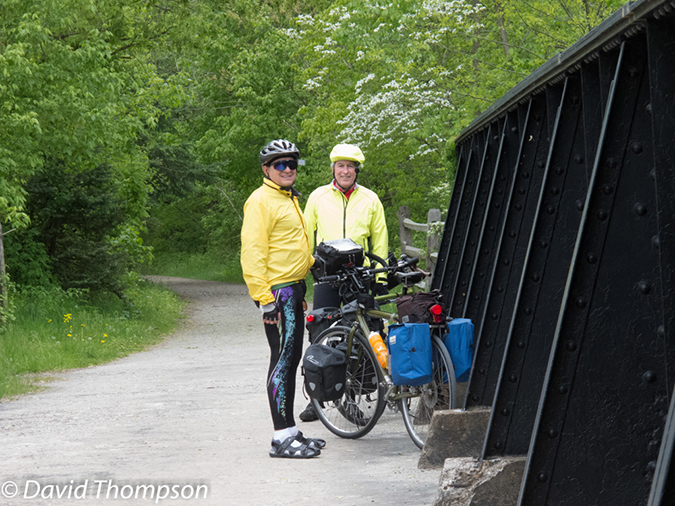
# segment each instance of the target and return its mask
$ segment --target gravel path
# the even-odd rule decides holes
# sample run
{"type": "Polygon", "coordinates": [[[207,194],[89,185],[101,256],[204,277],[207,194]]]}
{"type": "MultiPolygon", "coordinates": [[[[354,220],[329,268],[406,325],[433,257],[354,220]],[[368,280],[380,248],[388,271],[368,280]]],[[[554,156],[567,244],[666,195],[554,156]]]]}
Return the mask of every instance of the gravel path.
{"type": "MultiPolygon", "coordinates": [[[[320,457],[302,462],[267,457],[272,430],[264,386],[269,354],[259,315],[242,285],[174,278],[152,277],[188,300],[187,318],[178,331],[153,348],[106,365],[62,373],[46,390],[0,405],[0,505],[127,504],[268,505],[431,505],[435,498],[440,472],[416,469],[420,453],[407,436],[400,414],[386,413],[372,432],[360,440],[344,440],[333,435],[319,422],[297,423],[306,435],[325,438],[329,444],[320,457]]],[[[307,403],[300,390],[296,398],[296,415],[307,403]]]]}

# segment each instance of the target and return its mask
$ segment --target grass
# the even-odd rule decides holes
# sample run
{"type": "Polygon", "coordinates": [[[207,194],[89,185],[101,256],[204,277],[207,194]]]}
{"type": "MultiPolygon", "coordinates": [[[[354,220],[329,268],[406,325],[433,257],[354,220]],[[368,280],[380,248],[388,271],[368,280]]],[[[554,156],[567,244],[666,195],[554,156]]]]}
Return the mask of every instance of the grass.
{"type": "Polygon", "coordinates": [[[141,280],[127,294],[129,301],[125,302],[113,295],[92,297],[80,291],[65,291],[58,289],[31,288],[15,293],[12,299],[15,307],[14,318],[0,334],[0,399],[36,390],[44,380],[49,380],[51,372],[102,364],[144,349],[161,340],[162,336],[174,329],[185,304],[176,295],[163,288],[141,280]]]}
{"type": "Polygon", "coordinates": [[[239,254],[234,254],[209,252],[205,253],[170,253],[156,252],[152,265],[144,267],[143,274],[150,274],[216,281],[243,283],[239,254]]]}

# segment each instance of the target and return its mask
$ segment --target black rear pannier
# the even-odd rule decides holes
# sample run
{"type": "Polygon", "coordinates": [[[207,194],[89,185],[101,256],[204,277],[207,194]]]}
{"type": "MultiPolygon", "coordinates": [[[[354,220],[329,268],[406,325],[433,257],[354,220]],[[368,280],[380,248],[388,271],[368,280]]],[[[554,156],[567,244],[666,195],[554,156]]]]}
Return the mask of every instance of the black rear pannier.
{"type": "Polygon", "coordinates": [[[341,350],[322,344],[312,344],[307,348],[303,360],[303,372],[305,389],[310,397],[320,402],[337,400],[344,394],[346,387],[346,378],[347,362],[345,352],[341,350]]]}
{"type": "Polygon", "coordinates": [[[310,343],[313,343],[315,338],[324,330],[328,328],[341,319],[341,312],[339,308],[329,307],[325,307],[310,311],[306,318],[306,326],[310,343]]]}
{"type": "Polygon", "coordinates": [[[322,242],[316,248],[315,255],[320,261],[322,265],[318,266],[320,272],[319,276],[332,275],[336,274],[342,268],[350,263],[356,266],[363,266],[364,258],[363,248],[350,239],[346,238],[322,242]]]}

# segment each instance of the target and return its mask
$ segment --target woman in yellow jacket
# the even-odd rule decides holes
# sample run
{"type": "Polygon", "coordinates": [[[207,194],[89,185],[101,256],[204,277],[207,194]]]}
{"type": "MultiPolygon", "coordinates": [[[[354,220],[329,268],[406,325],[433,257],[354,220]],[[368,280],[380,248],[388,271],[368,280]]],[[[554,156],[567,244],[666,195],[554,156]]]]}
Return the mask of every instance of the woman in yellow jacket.
{"type": "Polygon", "coordinates": [[[296,428],[293,412],[297,368],[300,362],[303,347],[304,299],[306,288],[304,280],[314,260],[310,251],[306,226],[293,185],[297,175],[299,152],[293,143],[285,140],[273,140],[260,153],[260,159],[265,177],[262,185],[250,195],[244,207],[244,216],[241,234],[241,262],[244,278],[252,298],[261,311],[266,335],[270,348],[270,363],[267,379],[267,392],[274,428],[272,447],[269,452],[271,457],[294,458],[311,458],[319,455],[325,444],[325,440],[307,438],[296,428]]]}

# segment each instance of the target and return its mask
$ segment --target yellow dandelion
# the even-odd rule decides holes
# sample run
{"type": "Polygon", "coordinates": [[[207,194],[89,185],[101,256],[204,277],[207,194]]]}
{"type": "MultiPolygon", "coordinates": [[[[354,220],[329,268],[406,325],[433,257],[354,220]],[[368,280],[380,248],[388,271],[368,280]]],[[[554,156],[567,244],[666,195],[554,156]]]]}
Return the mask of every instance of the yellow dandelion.
{"type": "Polygon", "coordinates": [[[72,337],[72,334],[68,333],[70,334],[67,334],[68,337],[72,337]]]}
{"type": "Polygon", "coordinates": [[[105,343],[105,340],[101,340],[101,343],[105,343]]]}
{"type": "Polygon", "coordinates": [[[107,338],[108,337],[107,334],[102,334],[104,335],[102,336],[107,338]]]}

